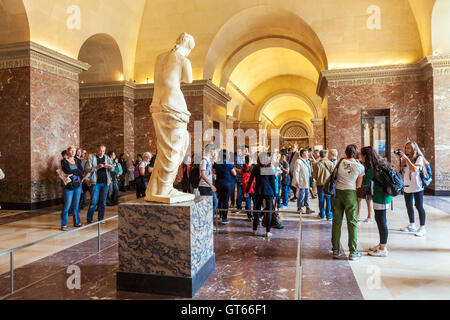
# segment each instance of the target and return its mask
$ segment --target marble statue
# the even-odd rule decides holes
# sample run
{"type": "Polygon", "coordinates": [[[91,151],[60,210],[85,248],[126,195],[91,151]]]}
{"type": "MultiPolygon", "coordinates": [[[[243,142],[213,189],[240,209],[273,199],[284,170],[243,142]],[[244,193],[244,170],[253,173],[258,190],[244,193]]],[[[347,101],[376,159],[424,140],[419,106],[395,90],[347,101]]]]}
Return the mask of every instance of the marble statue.
{"type": "Polygon", "coordinates": [[[193,200],[195,195],[181,192],[172,187],[189,145],[189,135],[187,129],[191,113],[187,110],[187,105],[180,87],[180,82],[192,83],[192,66],[187,57],[195,45],[194,37],[184,32],[179,36],[173,49],[158,56],[155,68],[154,91],[152,103],[150,109],[156,134],[157,146],[157,155],[152,174],[146,192],[146,201],[164,203],[175,203],[193,200]]]}

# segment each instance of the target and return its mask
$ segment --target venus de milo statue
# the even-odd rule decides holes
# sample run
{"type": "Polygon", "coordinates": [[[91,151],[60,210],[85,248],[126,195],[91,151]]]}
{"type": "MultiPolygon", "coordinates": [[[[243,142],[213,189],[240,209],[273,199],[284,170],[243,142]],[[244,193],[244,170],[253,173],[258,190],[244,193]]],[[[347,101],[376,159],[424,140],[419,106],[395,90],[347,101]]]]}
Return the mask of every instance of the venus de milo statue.
{"type": "Polygon", "coordinates": [[[158,56],[156,62],[153,100],[150,107],[157,140],[157,156],[153,171],[146,192],[146,201],[165,203],[175,203],[193,200],[195,196],[176,190],[173,186],[178,170],[184,158],[189,145],[189,135],[187,129],[191,113],[187,110],[187,105],[180,87],[180,82],[192,83],[192,66],[187,57],[195,45],[194,38],[185,32],[178,37],[175,48],[158,56]]]}

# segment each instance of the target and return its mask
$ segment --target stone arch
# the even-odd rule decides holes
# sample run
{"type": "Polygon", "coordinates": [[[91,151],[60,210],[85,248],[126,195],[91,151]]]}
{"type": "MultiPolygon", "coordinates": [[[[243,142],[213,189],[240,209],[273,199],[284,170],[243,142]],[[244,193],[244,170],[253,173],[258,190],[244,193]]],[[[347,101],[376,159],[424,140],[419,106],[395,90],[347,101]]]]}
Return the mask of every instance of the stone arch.
{"type": "Polygon", "coordinates": [[[283,136],[285,135],[287,130],[290,128],[298,126],[299,127],[303,129],[307,133],[307,137],[311,137],[313,133],[313,129],[311,125],[304,121],[296,119],[297,120],[289,120],[284,123],[280,126],[280,135],[283,136]]]}
{"type": "Polygon", "coordinates": [[[0,44],[6,44],[20,42],[30,41],[30,31],[28,17],[22,0],[0,0],[0,44]]]}
{"type": "Polygon", "coordinates": [[[86,40],[81,47],[78,56],[78,60],[86,62],[91,65],[90,69],[80,74],[80,81],[87,83],[106,82],[118,81],[123,80],[123,61],[120,49],[115,39],[107,34],[95,34],[86,40]]]}
{"type": "Polygon", "coordinates": [[[220,86],[226,88],[232,73],[239,63],[252,54],[260,50],[264,49],[277,47],[278,48],[284,48],[292,50],[307,58],[308,61],[312,64],[319,75],[324,66],[320,62],[320,58],[309,48],[302,43],[293,38],[278,36],[271,36],[258,39],[254,39],[238,48],[225,62],[222,71],[222,76],[220,80],[220,86]]]}
{"type": "Polygon", "coordinates": [[[311,126],[307,123],[301,120],[289,120],[280,126],[280,130],[281,148],[286,147],[292,144],[292,143],[296,143],[300,146],[307,147],[305,146],[309,145],[313,137],[312,130],[311,126]],[[288,134],[290,130],[296,132],[303,131],[307,135],[295,137],[288,134]]]}
{"type": "Polygon", "coordinates": [[[296,97],[305,102],[309,106],[311,111],[315,118],[322,118],[322,112],[321,108],[316,105],[306,94],[300,91],[292,89],[284,89],[286,90],[281,90],[274,92],[267,97],[260,105],[255,115],[255,120],[261,120],[261,117],[264,111],[270,104],[274,100],[284,96],[291,96],[296,97]]]}
{"type": "Polygon", "coordinates": [[[450,2],[446,0],[436,0],[435,4],[433,8],[431,24],[432,40],[432,50],[437,53],[444,54],[450,54],[450,39],[447,31],[450,30],[450,2]]]}
{"type": "Polygon", "coordinates": [[[227,68],[227,73],[231,74],[229,70],[236,60],[241,60],[256,50],[260,50],[258,46],[265,48],[270,44],[271,47],[276,46],[286,46],[286,42],[292,42],[291,46],[296,46],[299,51],[305,53],[306,56],[311,58],[313,65],[318,66],[322,69],[328,69],[328,64],[324,48],[318,37],[311,27],[300,17],[294,13],[277,7],[267,6],[262,5],[246,9],[233,16],[223,25],[212,41],[205,60],[204,71],[204,79],[212,79],[216,84],[225,83],[221,81],[223,71],[227,68]],[[242,57],[238,59],[236,57],[242,57]]]}

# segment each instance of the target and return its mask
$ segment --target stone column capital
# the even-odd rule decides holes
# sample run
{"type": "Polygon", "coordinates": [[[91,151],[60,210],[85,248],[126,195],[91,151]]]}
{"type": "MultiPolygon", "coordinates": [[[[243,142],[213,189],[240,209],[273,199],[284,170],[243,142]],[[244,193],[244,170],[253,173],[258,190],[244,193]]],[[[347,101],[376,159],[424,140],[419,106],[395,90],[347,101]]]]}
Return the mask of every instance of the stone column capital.
{"type": "Polygon", "coordinates": [[[135,95],[136,86],[134,83],[127,81],[114,81],[110,82],[84,83],[80,83],[80,99],[104,98],[111,97],[124,97],[134,99],[135,95]]]}
{"type": "Polygon", "coordinates": [[[324,119],[320,118],[313,118],[312,120],[311,118],[311,123],[315,126],[323,125],[324,123],[324,119]]]}
{"type": "Polygon", "coordinates": [[[31,41],[24,42],[2,45],[0,45],[0,69],[7,69],[25,67],[30,67],[50,73],[72,80],[78,81],[78,76],[80,73],[89,69],[91,65],[77,60],[31,41]]]}

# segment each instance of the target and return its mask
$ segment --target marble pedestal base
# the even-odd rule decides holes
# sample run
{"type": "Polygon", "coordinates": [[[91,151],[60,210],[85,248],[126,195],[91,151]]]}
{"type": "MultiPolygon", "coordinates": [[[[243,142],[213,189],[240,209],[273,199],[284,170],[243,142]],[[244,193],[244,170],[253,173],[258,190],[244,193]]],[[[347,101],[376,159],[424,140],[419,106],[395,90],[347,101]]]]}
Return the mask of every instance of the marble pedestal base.
{"type": "Polygon", "coordinates": [[[197,197],[192,201],[175,204],[148,203],[143,199],[119,205],[119,270],[117,274],[117,290],[162,294],[185,297],[193,297],[215,268],[215,260],[213,238],[213,228],[212,197],[197,197]]]}

